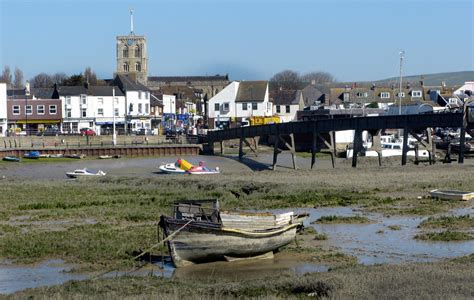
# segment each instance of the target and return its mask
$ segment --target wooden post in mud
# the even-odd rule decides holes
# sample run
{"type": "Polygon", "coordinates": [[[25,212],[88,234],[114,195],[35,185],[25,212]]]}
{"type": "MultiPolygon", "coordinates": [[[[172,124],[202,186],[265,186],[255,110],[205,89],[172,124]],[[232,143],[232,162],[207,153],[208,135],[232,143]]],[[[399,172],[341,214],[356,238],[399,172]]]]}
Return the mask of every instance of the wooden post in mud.
{"type": "Polygon", "coordinates": [[[461,164],[464,162],[464,158],[465,142],[466,131],[464,126],[461,127],[460,136],[459,153],[458,159],[458,163],[461,164]]]}
{"type": "Polygon", "coordinates": [[[241,136],[239,140],[239,161],[242,161],[243,155],[244,155],[243,150],[243,142],[244,138],[241,136]]]}
{"type": "Polygon", "coordinates": [[[380,167],[382,164],[382,159],[381,161],[382,156],[381,137],[381,131],[383,130],[377,130],[376,134],[372,136],[372,146],[375,150],[377,153],[378,159],[378,163],[380,167]]]}
{"type": "Polygon", "coordinates": [[[352,163],[352,167],[356,167],[357,165],[357,158],[358,154],[362,147],[362,131],[358,128],[357,127],[354,133],[353,144],[353,152],[352,163]]]}
{"type": "Polygon", "coordinates": [[[402,156],[402,160],[401,164],[402,166],[406,165],[407,159],[407,153],[409,149],[408,148],[408,135],[409,129],[405,127],[403,130],[403,135],[402,156]]]}
{"type": "Polygon", "coordinates": [[[312,140],[311,157],[311,168],[312,170],[316,161],[317,136],[317,132],[315,126],[316,123],[314,123],[314,125],[312,135],[312,140]]]}
{"type": "Polygon", "coordinates": [[[280,135],[278,134],[276,135],[275,136],[274,146],[273,157],[273,161],[272,170],[275,170],[276,168],[278,152],[278,146],[280,138],[280,135]]]}
{"type": "Polygon", "coordinates": [[[290,134],[291,145],[292,147],[290,148],[292,156],[293,168],[294,169],[296,170],[297,169],[296,162],[296,155],[295,146],[294,133],[290,134]]]}
{"type": "Polygon", "coordinates": [[[221,155],[225,155],[225,142],[223,139],[220,143],[220,149],[221,155]]]}

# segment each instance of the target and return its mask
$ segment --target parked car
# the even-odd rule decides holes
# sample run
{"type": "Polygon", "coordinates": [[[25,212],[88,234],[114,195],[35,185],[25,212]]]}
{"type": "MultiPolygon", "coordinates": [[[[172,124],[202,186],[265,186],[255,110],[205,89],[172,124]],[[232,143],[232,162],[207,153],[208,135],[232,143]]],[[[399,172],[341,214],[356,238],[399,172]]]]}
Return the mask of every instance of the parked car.
{"type": "Polygon", "coordinates": [[[151,129],[148,129],[142,128],[138,130],[134,133],[137,135],[153,135],[153,133],[151,129]]]}
{"type": "Polygon", "coordinates": [[[61,132],[57,129],[47,128],[49,129],[47,129],[43,131],[38,131],[37,136],[57,136],[61,134],[61,132]]]}
{"type": "Polygon", "coordinates": [[[93,129],[89,128],[81,128],[80,131],[81,135],[84,136],[95,136],[96,134],[96,133],[93,129]]]}

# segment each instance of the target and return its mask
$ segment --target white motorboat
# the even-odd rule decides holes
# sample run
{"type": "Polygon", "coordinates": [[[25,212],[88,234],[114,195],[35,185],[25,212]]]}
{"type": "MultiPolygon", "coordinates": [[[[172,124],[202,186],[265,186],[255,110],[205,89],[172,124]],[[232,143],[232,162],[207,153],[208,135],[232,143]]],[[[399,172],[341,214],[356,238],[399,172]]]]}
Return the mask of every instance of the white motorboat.
{"type": "Polygon", "coordinates": [[[94,171],[87,169],[83,168],[85,169],[77,169],[71,172],[66,172],[66,176],[70,178],[74,178],[92,176],[105,176],[106,174],[106,172],[100,171],[102,170],[94,171]]]}
{"type": "Polygon", "coordinates": [[[160,171],[167,174],[185,174],[186,172],[186,171],[180,168],[177,164],[178,163],[167,163],[169,164],[164,164],[159,167],[160,171]]]}

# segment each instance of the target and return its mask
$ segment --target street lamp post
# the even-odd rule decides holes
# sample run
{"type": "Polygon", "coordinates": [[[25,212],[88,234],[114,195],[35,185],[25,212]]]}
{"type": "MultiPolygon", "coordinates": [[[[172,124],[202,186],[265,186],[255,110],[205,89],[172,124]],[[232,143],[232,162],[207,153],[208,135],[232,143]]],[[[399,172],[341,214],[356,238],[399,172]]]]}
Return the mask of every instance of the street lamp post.
{"type": "Polygon", "coordinates": [[[117,142],[116,137],[116,132],[115,115],[115,88],[112,89],[113,99],[113,144],[115,147],[117,142]]]}
{"type": "Polygon", "coordinates": [[[402,49],[399,53],[400,57],[400,74],[399,91],[399,115],[401,115],[401,106],[402,96],[401,98],[402,92],[402,65],[404,57],[405,52],[402,49]]]}
{"type": "Polygon", "coordinates": [[[25,86],[25,103],[26,101],[25,108],[25,120],[26,118],[25,124],[25,128],[26,136],[28,136],[28,114],[27,110],[28,104],[28,97],[30,94],[29,83],[30,82],[26,81],[25,86]]]}

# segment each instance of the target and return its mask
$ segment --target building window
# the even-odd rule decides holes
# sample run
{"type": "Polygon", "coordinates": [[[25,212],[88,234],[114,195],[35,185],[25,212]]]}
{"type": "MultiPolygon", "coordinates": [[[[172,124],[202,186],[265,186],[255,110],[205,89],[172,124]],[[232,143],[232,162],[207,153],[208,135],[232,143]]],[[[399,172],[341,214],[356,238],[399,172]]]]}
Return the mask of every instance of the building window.
{"type": "Polygon", "coordinates": [[[277,105],[276,108],[276,113],[281,113],[280,105],[277,105]]]}
{"type": "Polygon", "coordinates": [[[140,56],[141,58],[141,53],[140,46],[137,45],[135,49],[135,57],[139,58],[140,56]]]}
{"type": "Polygon", "coordinates": [[[138,93],[138,98],[141,99],[142,97],[142,93],[140,90],[138,93]]]}
{"type": "Polygon", "coordinates": [[[56,114],[57,112],[57,106],[55,105],[49,105],[49,114],[56,114]]]}
{"type": "Polygon", "coordinates": [[[219,103],[215,103],[214,108],[215,111],[219,111],[220,110],[220,106],[219,103]]]}
{"type": "Polygon", "coordinates": [[[258,108],[258,103],[252,103],[252,110],[257,110],[258,108]]]}
{"type": "Polygon", "coordinates": [[[361,98],[366,98],[368,97],[368,93],[366,92],[357,92],[356,95],[356,97],[361,98]]]}
{"type": "Polygon", "coordinates": [[[247,108],[247,103],[242,103],[242,110],[245,110],[246,112],[247,108]]]}
{"type": "Polygon", "coordinates": [[[230,103],[227,102],[223,103],[223,111],[224,111],[228,112],[229,110],[229,104],[230,103]]]}
{"type": "Polygon", "coordinates": [[[71,105],[71,96],[66,96],[66,103],[67,105],[71,105]]]}
{"type": "Polygon", "coordinates": [[[133,103],[130,103],[129,108],[129,113],[133,112],[133,103]]]}
{"type": "Polygon", "coordinates": [[[124,58],[128,58],[129,54],[128,56],[128,48],[126,45],[123,49],[122,54],[124,58]]]}
{"type": "Polygon", "coordinates": [[[117,108],[115,108],[115,116],[118,117],[119,115],[119,109],[117,108]]]}
{"type": "Polygon", "coordinates": [[[67,108],[66,113],[67,118],[71,118],[72,116],[72,109],[68,109],[67,108]]]}
{"type": "Polygon", "coordinates": [[[44,105],[37,105],[37,114],[40,115],[44,115],[45,113],[45,109],[44,105]]]}
{"type": "Polygon", "coordinates": [[[26,109],[25,110],[27,115],[32,115],[32,105],[26,105],[26,109]]]}
{"type": "Polygon", "coordinates": [[[149,92],[145,92],[145,98],[148,99],[149,99],[149,92]]]}
{"type": "Polygon", "coordinates": [[[12,110],[13,115],[19,115],[20,113],[20,106],[18,105],[13,105],[12,110]]]}
{"type": "Polygon", "coordinates": [[[81,103],[82,105],[86,105],[87,103],[87,95],[81,95],[81,103]]]}
{"type": "Polygon", "coordinates": [[[139,103],[138,106],[138,113],[141,114],[142,112],[142,103],[139,103]]]}
{"type": "Polygon", "coordinates": [[[128,72],[129,70],[129,68],[128,63],[124,63],[123,66],[123,70],[124,72],[128,72]]]}
{"type": "Polygon", "coordinates": [[[135,71],[140,72],[141,72],[141,64],[138,62],[136,62],[135,65],[135,71]]]}
{"type": "Polygon", "coordinates": [[[405,93],[404,92],[400,92],[396,95],[401,98],[405,97],[405,93]]]}
{"type": "Polygon", "coordinates": [[[149,112],[149,105],[147,102],[145,105],[145,114],[148,114],[149,112]]]}
{"type": "Polygon", "coordinates": [[[388,92],[382,92],[380,95],[381,98],[384,99],[390,98],[390,93],[388,92]]]}
{"type": "Polygon", "coordinates": [[[83,118],[87,117],[87,110],[85,109],[81,109],[81,115],[83,118]]]}
{"type": "Polygon", "coordinates": [[[412,97],[422,97],[422,92],[420,91],[412,91],[412,97]]]}
{"type": "Polygon", "coordinates": [[[285,110],[286,108],[286,113],[290,113],[290,105],[286,105],[285,110]]]}
{"type": "Polygon", "coordinates": [[[97,111],[98,115],[99,116],[103,116],[104,115],[103,108],[98,108],[98,113],[97,111]]]}
{"type": "Polygon", "coordinates": [[[103,99],[104,98],[98,98],[98,100],[97,101],[99,106],[102,106],[104,102],[103,99]]]}
{"type": "Polygon", "coordinates": [[[78,122],[74,122],[70,123],[72,124],[72,131],[74,132],[78,132],[78,122]]]}

